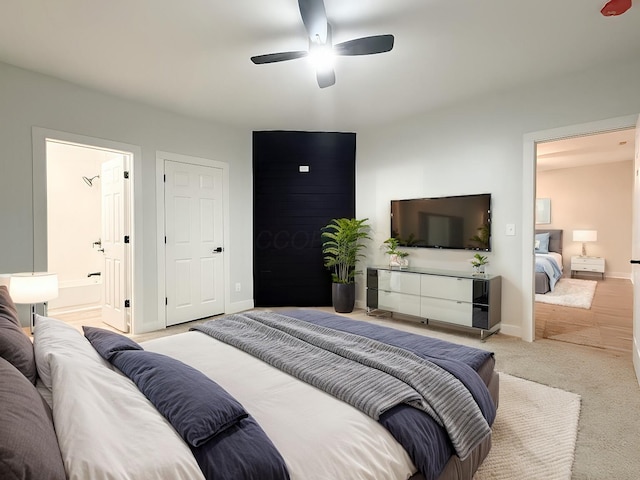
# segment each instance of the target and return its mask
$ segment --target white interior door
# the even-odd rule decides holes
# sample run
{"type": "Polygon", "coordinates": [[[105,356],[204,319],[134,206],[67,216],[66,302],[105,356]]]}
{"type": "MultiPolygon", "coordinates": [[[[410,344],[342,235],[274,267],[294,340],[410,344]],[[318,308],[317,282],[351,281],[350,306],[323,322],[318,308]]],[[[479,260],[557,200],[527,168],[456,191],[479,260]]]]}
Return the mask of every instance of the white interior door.
{"type": "Polygon", "coordinates": [[[101,239],[104,257],[104,266],[102,274],[103,290],[102,321],[107,324],[123,332],[129,332],[129,324],[128,311],[124,304],[127,299],[128,258],[128,246],[125,242],[125,235],[128,235],[127,226],[127,202],[125,186],[126,155],[121,155],[114,159],[103,163],[101,169],[102,217],[102,235],[101,239]]]}
{"type": "Polygon", "coordinates": [[[166,320],[167,326],[219,314],[224,312],[223,212],[222,191],[223,180],[222,169],[165,160],[165,175],[166,293],[166,320]]]}
{"type": "Polygon", "coordinates": [[[633,294],[633,362],[637,378],[640,383],[640,265],[634,262],[640,262],[640,115],[637,122],[635,134],[634,187],[634,198],[632,228],[632,251],[633,263],[632,268],[633,294]]]}

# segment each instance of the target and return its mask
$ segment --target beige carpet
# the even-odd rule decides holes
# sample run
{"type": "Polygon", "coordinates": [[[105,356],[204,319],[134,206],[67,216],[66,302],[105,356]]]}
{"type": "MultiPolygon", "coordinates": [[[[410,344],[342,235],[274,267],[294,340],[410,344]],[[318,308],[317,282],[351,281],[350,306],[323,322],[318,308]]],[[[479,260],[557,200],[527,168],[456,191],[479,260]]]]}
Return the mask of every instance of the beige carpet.
{"type": "Polygon", "coordinates": [[[500,402],[496,419],[494,423],[492,439],[493,446],[488,456],[474,477],[474,480],[530,480],[537,479],[552,480],[571,479],[580,410],[580,396],[570,392],[500,373],[500,402]]]}
{"type": "Polygon", "coordinates": [[[590,309],[595,292],[597,281],[589,280],[584,280],[568,278],[561,278],[556,284],[554,290],[545,294],[535,294],[535,301],[537,302],[586,309],[590,309]]]}

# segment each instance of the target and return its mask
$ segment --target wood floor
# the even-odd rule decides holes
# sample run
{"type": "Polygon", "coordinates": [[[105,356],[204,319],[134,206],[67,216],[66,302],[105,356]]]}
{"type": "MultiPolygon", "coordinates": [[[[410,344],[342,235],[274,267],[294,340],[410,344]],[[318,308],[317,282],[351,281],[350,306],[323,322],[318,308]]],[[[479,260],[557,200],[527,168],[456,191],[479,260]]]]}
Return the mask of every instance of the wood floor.
{"type": "MultiPolygon", "coordinates": [[[[535,313],[536,339],[546,338],[558,341],[591,346],[598,348],[632,353],[632,324],[633,290],[631,281],[623,279],[607,278],[598,282],[591,308],[589,310],[578,308],[565,307],[535,302],[535,313]]],[[[81,325],[92,325],[116,331],[100,321],[100,309],[83,312],[57,315],[58,318],[71,324],[81,330],[81,325]]],[[[189,328],[183,325],[170,328],[163,332],[168,335],[189,328]]],[[[143,341],[146,335],[142,334],[136,340],[143,341]]]]}
{"type": "Polygon", "coordinates": [[[589,280],[597,280],[598,283],[590,310],[559,306],[537,302],[535,304],[535,317],[536,339],[544,338],[605,349],[631,353],[633,337],[632,329],[633,287],[630,280],[611,278],[600,280],[589,276],[589,280]]]}

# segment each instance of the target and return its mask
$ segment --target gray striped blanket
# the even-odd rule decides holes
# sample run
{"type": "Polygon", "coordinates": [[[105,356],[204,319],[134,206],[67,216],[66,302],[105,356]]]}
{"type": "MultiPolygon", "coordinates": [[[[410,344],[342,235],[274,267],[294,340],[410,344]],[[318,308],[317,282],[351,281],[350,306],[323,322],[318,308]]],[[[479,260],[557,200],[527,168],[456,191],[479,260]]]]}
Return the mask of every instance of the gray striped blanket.
{"type": "Polygon", "coordinates": [[[405,350],[364,337],[335,330],[271,312],[250,312],[230,315],[217,320],[212,320],[194,328],[246,352],[301,380],[317,387],[357,408],[376,420],[387,410],[402,403],[408,404],[427,413],[447,431],[458,456],[463,459],[492,431],[469,391],[458,379],[444,369],[405,350]]]}

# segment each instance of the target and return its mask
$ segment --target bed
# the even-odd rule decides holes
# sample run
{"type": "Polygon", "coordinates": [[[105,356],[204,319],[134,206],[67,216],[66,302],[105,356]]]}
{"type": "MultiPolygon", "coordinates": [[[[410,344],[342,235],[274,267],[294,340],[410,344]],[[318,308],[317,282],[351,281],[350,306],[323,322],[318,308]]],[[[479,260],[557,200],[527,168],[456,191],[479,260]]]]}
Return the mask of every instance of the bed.
{"type": "Polygon", "coordinates": [[[535,254],[535,294],[545,294],[553,290],[557,281],[561,278],[563,270],[562,248],[563,242],[563,231],[558,229],[544,230],[540,230],[536,229],[534,250],[535,254]]]}
{"type": "Polygon", "coordinates": [[[33,344],[18,325],[14,307],[4,287],[0,287],[0,426],[0,462],[8,465],[6,478],[68,479],[114,479],[161,478],[184,479],[327,479],[471,479],[491,448],[490,430],[498,403],[498,378],[493,353],[347,318],[323,311],[304,308],[280,312],[247,312],[207,322],[196,330],[140,343],[106,330],[86,327],[84,335],[59,319],[37,317],[33,344]],[[384,396],[396,397],[395,387],[357,386],[370,373],[358,373],[350,364],[326,363],[323,356],[336,354],[333,349],[345,349],[343,362],[355,361],[353,356],[361,355],[377,365],[389,356],[388,370],[400,369],[402,381],[413,385],[428,401],[436,416],[424,413],[423,398],[406,398],[398,404],[384,403],[383,409],[367,392],[380,389],[384,396]],[[327,343],[330,336],[330,353],[307,346],[301,355],[289,350],[299,344],[327,343]],[[287,338],[284,343],[262,349],[265,335],[287,338]],[[335,383],[336,372],[352,374],[352,381],[335,383]],[[400,367],[393,362],[417,362],[413,368],[400,367]],[[312,373],[302,365],[311,363],[312,373]],[[366,410],[379,408],[378,415],[366,410]]]}

